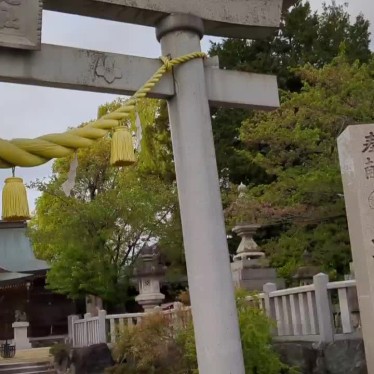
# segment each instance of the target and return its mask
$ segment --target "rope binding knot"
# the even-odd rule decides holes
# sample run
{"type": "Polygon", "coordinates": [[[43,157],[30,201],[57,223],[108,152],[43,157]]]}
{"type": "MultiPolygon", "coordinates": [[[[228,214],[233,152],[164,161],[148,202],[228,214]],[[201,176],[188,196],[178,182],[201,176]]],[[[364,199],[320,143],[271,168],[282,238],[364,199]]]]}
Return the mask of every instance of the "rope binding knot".
{"type": "Polygon", "coordinates": [[[168,56],[161,56],[160,58],[163,63],[164,67],[167,72],[172,70],[174,64],[172,62],[171,58],[168,56]]]}

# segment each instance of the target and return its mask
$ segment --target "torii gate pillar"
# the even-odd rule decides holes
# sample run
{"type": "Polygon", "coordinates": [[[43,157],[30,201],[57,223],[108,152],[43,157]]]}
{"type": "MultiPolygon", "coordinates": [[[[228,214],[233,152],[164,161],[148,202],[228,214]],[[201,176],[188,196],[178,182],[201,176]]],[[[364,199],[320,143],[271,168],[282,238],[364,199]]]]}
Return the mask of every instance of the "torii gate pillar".
{"type": "MultiPolygon", "coordinates": [[[[179,66],[174,72],[175,96],[168,101],[169,114],[182,223],[187,268],[199,369],[200,374],[245,374],[243,358],[234,293],[222,206],[208,99],[202,60],[195,60],[179,66]]],[[[202,20],[194,16],[182,14],[173,14],[163,19],[156,29],[156,33],[161,45],[163,55],[179,56],[201,50],[200,40],[204,33],[202,20]]]]}

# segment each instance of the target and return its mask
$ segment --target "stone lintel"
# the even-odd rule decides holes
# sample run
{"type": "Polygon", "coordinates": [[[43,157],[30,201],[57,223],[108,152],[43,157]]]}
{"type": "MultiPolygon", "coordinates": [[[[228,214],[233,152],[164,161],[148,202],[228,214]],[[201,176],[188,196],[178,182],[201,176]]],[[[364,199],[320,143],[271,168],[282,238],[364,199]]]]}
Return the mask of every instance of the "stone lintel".
{"type": "MultiPolygon", "coordinates": [[[[161,60],[140,57],[43,44],[40,51],[28,52],[17,50],[5,49],[0,52],[0,81],[14,83],[34,85],[124,95],[131,95],[145,83],[161,65],[161,60]]],[[[209,102],[212,107],[252,108],[270,110],[279,107],[279,101],[276,76],[256,74],[235,71],[221,70],[216,67],[217,62],[215,58],[205,60],[205,72],[209,102]]],[[[151,92],[148,97],[166,99],[174,96],[174,87],[172,74],[167,74],[151,92]]]]}
{"type": "Polygon", "coordinates": [[[61,12],[122,22],[155,27],[165,16],[175,13],[181,13],[193,15],[203,19],[206,34],[225,37],[251,38],[255,39],[266,37],[279,27],[282,9],[289,7],[296,1],[292,0],[189,0],[175,0],[169,1],[161,0],[49,0],[44,0],[44,9],[61,12]]]}

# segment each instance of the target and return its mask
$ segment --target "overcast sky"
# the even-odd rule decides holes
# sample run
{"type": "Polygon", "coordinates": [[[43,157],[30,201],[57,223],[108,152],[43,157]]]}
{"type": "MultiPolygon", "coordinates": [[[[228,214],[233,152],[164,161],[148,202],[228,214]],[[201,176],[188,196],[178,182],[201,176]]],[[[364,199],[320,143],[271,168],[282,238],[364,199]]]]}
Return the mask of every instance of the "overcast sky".
{"type": "MultiPolygon", "coordinates": [[[[43,134],[55,132],[63,132],[70,126],[95,118],[98,106],[117,97],[112,95],[27,86],[0,83],[0,137],[8,139],[19,137],[36,137],[43,134]]],[[[52,44],[75,47],[149,57],[160,57],[160,49],[152,28],[148,28],[49,12],[43,12],[43,23],[42,42],[52,44]]],[[[371,31],[374,36],[374,11],[370,9],[372,0],[350,0],[349,10],[353,18],[361,11],[372,24],[371,31]]],[[[17,175],[23,178],[26,182],[39,178],[47,177],[50,173],[50,163],[39,167],[28,169],[17,169],[17,175]]],[[[2,188],[3,180],[12,172],[0,169],[0,188],[2,188]]],[[[38,194],[34,191],[29,191],[29,201],[32,209],[34,206],[34,201],[38,194]]],[[[310,0],[315,10],[321,7],[322,1],[318,0],[310,0]]],[[[203,39],[203,50],[208,51],[210,37],[203,39]]],[[[337,3],[343,3],[347,1],[338,0],[337,3]]]]}

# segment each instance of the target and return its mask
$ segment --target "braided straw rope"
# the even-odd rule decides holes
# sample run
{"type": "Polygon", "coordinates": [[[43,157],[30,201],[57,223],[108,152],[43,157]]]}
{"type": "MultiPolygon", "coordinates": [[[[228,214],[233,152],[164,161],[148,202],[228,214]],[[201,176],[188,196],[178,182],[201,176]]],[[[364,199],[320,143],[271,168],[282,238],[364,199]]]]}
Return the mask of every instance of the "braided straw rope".
{"type": "Polygon", "coordinates": [[[63,133],[46,135],[33,139],[21,139],[5,140],[0,138],[0,168],[11,168],[16,166],[27,167],[32,167],[41,165],[54,158],[58,158],[65,157],[80,148],[89,147],[97,140],[104,137],[107,133],[120,125],[122,121],[129,117],[131,113],[135,110],[136,101],[141,98],[145,98],[152,89],[161,79],[165,73],[171,70],[174,66],[199,58],[205,58],[207,54],[200,52],[196,52],[172,59],[165,57],[161,57],[163,64],[147,82],[128,100],[121,107],[114,111],[105,115],[83,127],[70,130],[63,133]]]}

